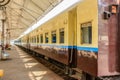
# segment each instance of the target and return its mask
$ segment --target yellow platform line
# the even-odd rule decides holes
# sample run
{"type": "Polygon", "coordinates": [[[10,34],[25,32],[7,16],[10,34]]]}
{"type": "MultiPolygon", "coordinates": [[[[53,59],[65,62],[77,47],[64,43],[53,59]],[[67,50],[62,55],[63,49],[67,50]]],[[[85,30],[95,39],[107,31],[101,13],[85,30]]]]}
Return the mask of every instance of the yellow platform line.
{"type": "Polygon", "coordinates": [[[0,79],[3,77],[4,71],[5,70],[0,70],[0,79]]]}

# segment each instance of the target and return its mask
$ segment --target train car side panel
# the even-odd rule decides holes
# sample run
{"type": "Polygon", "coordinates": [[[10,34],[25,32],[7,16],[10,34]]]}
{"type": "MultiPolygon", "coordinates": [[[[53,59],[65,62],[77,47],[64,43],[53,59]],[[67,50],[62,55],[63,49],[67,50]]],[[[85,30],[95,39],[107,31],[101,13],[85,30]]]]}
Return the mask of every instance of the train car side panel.
{"type": "Polygon", "coordinates": [[[95,76],[97,75],[97,61],[98,45],[98,8],[97,4],[98,6],[97,0],[92,1],[92,2],[91,4],[91,0],[84,0],[83,2],[79,3],[78,7],[77,8],[77,51],[78,49],[77,56],[77,68],[78,68],[82,70],[87,73],[92,75],[95,76]]]}
{"type": "Polygon", "coordinates": [[[77,51],[76,47],[75,47],[77,43],[77,39],[76,41],[77,37],[77,28],[76,30],[77,26],[77,15],[76,10],[77,12],[77,7],[76,7],[72,9],[68,12],[69,16],[68,14],[69,17],[67,18],[69,19],[68,26],[68,35],[69,33],[68,38],[68,45],[71,46],[68,50],[69,56],[69,63],[70,67],[76,67],[77,63],[77,56],[76,58],[77,51]]]}
{"type": "Polygon", "coordinates": [[[34,49],[35,52],[36,50],[36,52],[46,56],[47,57],[53,59],[57,61],[65,64],[68,65],[68,45],[67,47],[68,41],[68,32],[67,34],[68,30],[68,12],[65,12],[61,14],[50,20],[46,23],[39,27],[41,28],[37,29],[40,31],[36,34],[38,35],[43,34],[43,43],[36,43],[39,44],[38,48],[34,49]],[[63,29],[64,33],[64,42],[62,43],[60,43],[60,33],[63,29]],[[56,40],[54,43],[52,40],[52,34],[55,34],[56,36],[56,40]]]}

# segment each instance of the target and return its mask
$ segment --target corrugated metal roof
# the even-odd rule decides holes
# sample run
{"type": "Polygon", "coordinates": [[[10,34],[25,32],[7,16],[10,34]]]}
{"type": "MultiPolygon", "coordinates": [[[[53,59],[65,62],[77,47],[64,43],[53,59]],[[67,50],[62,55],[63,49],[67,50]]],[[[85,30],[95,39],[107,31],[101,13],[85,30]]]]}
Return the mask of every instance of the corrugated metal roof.
{"type": "Polygon", "coordinates": [[[7,20],[7,24],[6,29],[9,33],[10,31],[11,39],[14,39],[20,36],[20,34],[24,32],[25,30],[29,28],[29,26],[30,26],[40,19],[45,15],[52,9],[62,1],[63,0],[11,0],[9,4],[7,5],[6,6],[7,20]]]}

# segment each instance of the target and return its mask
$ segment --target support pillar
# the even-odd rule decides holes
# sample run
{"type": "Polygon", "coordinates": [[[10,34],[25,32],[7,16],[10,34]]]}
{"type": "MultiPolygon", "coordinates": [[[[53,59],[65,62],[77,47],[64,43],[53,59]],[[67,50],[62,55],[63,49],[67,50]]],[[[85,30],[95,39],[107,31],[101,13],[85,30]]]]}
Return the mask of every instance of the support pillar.
{"type": "Polygon", "coordinates": [[[1,59],[6,59],[7,55],[6,57],[5,48],[5,29],[6,15],[6,9],[3,5],[3,7],[0,7],[0,18],[2,30],[1,39],[1,59]]]}

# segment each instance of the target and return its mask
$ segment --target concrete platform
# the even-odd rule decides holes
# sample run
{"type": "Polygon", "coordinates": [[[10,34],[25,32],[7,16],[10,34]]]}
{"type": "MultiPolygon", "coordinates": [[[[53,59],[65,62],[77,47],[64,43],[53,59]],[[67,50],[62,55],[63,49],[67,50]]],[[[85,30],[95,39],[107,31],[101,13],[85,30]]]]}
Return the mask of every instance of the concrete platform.
{"type": "Polygon", "coordinates": [[[16,46],[12,46],[11,50],[7,50],[7,51],[10,55],[10,59],[9,60],[1,61],[0,62],[0,69],[3,69],[4,71],[4,73],[3,80],[63,80],[63,79],[50,70],[48,69],[43,65],[31,57],[32,56],[26,55],[28,54],[24,52],[17,47],[16,46]]]}

